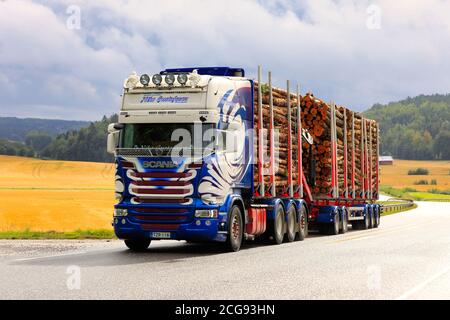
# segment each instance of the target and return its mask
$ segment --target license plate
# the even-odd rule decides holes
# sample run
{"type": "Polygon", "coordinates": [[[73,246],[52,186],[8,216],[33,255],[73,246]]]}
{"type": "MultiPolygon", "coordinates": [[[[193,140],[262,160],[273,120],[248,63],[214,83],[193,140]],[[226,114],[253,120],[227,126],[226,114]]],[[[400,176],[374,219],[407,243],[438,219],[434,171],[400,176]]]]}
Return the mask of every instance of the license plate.
{"type": "Polygon", "coordinates": [[[171,237],[171,233],[169,232],[152,232],[151,237],[153,238],[170,239],[171,237]]]}

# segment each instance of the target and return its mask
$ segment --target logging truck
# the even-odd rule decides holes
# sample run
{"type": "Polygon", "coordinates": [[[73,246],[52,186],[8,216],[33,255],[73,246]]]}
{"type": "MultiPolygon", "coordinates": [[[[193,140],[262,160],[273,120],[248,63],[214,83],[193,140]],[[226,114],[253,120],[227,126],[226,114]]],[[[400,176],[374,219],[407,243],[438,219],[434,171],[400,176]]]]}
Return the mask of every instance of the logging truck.
{"type": "Polygon", "coordinates": [[[288,80],[284,89],[272,85],[272,74],[268,71],[266,83],[262,81],[262,72],[259,66],[257,79],[246,78],[243,68],[215,67],[195,67],[189,68],[167,69],[153,75],[132,73],[124,82],[118,122],[108,125],[107,150],[116,157],[115,194],[117,201],[114,211],[112,224],[116,235],[132,250],[146,250],[152,240],[172,239],[192,242],[209,241],[222,242],[225,250],[238,251],[244,242],[257,239],[275,244],[303,240],[312,230],[332,235],[347,232],[349,225],[354,229],[378,228],[380,221],[380,207],[377,203],[379,187],[379,129],[377,123],[332,102],[327,103],[310,93],[300,94],[299,85],[293,91],[288,80]]]}

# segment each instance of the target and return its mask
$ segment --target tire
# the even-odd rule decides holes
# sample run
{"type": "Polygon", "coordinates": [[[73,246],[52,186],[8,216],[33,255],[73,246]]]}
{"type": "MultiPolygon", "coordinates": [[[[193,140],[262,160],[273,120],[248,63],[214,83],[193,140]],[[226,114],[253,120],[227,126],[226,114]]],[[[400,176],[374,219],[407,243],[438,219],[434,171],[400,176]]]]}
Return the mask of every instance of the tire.
{"type": "Polygon", "coordinates": [[[130,250],[139,252],[140,251],[145,251],[149,246],[151,242],[151,240],[149,239],[128,239],[123,241],[125,244],[130,250]]]}
{"type": "Polygon", "coordinates": [[[368,209],[367,212],[365,216],[363,221],[359,222],[361,223],[361,230],[367,230],[369,228],[370,220],[369,222],[370,218],[370,212],[368,209]]]}
{"type": "Polygon", "coordinates": [[[307,214],[305,206],[302,205],[300,209],[299,215],[298,228],[298,232],[296,235],[296,240],[301,241],[302,241],[307,237],[308,233],[308,229],[307,214]]]}
{"type": "Polygon", "coordinates": [[[335,212],[335,216],[334,223],[327,225],[328,229],[328,235],[338,235],[339,233],[340,226],[340,222],[339,213],[337,212],[335,212]]]}
{"type": "Polygon", "coordinates": [[[374,227],[374,220],[375,220],[374,216],[374,212],[373,207],[369,207],[369,223],[368,228],[371,229],[374,227]]]}
{"type": "Polygon", "coordinates": [[[348,231],[348,213],[346,209],[343,209],[343,218],[341,224],[341,233],[344,234],[348,231]]]}
{"type": "Polygon", "coordinates": [[[284,209],[282,205],[278,205],[276,208],[274,220],[269,222],[269,234],[272,239],[271,240],[272,243],[277,245],[282,243],[283,242],[284,234],[284,220],[285,213],[284,209]]]}
{"type": "Polygon", "coordinates": [[[296,236],[296,229],[297,225],[296,218],[296,208],[293,206],[291,206],[287,213],[287,219],[286,228],[285,241],[288,242],[292,242],[295,240],[296,236]]]}
{"type": "Polygon", "coordinates": [[[375,220],[374,227],[374,228],[378,228],[378,227],[380,224],[380,212],[379,207],[376,207],[375,217],[374,222],[375,220]]]}
{"type": "Polygon", "coordinates": [[[236,204],[231,208],[230,213],[228,227],[228,234],[226,242],[226,250],[232,252],[236,252],[240,250],[243,240],[243,232],[244,226],[243,222],[241,209],[236,204]]]}

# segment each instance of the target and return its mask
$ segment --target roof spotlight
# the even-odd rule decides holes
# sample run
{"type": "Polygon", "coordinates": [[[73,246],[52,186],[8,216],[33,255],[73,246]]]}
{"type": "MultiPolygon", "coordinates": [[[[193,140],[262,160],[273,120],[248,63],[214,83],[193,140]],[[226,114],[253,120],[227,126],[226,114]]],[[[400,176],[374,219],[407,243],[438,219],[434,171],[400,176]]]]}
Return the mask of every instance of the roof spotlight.
{"type": "Polygon", "coordinates": [[[140,79],[140,83],[144,86],[148,86],[150,82],[150,78],[148,74],[144,74],[142,75],[141,75],[140,79]]]}
{"type": "Polygon", "coordinates": [[[165,82],[170,86],[174,84],[175,80],[175,76],[172,74],[167,74],[165,77],[165,82]]]}
{"type": "Polygon", "coordinates": [[[162,81],[162,76],[160,74],[156,74],[152,76],[152,82],[156,85],[158,86],[161,85],[162,81]]]}
{"type": "Polygon", "coordinates": [[[137,72],[134,72],[130,74],[130,75],[126,80],[125,78],[124,84],[124,88],[129,89],[133,89],[136,85],[138,83],[139,79],[136,73],[137,72]]]}
{"type": "Polygon", "coordinates": [[[185,85],[187,82],[188,78],[187,74],[180,74],[177,76],[177,80],[181,85],[185,85]]]}

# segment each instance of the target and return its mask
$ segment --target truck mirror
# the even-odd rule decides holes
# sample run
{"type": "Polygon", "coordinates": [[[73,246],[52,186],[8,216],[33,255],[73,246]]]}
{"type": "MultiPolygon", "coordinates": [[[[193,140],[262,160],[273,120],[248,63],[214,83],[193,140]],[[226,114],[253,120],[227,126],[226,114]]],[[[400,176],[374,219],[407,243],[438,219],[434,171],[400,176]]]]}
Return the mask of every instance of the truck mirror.
{"type": "Polygon", "coordinates": [[[112,123],[108,125],[108,133],[112,133],[119,130],[122,130],[124,126],[122,123],[112,123]]]}
{"type": "Polygon", "coordinates": [[[111,154],[114,154],[116,147],[117,149],[119,139],[119,135],[120,131],[115,131],[110,133],[109,132],[107,139],[107,152],[111,154]]]}

